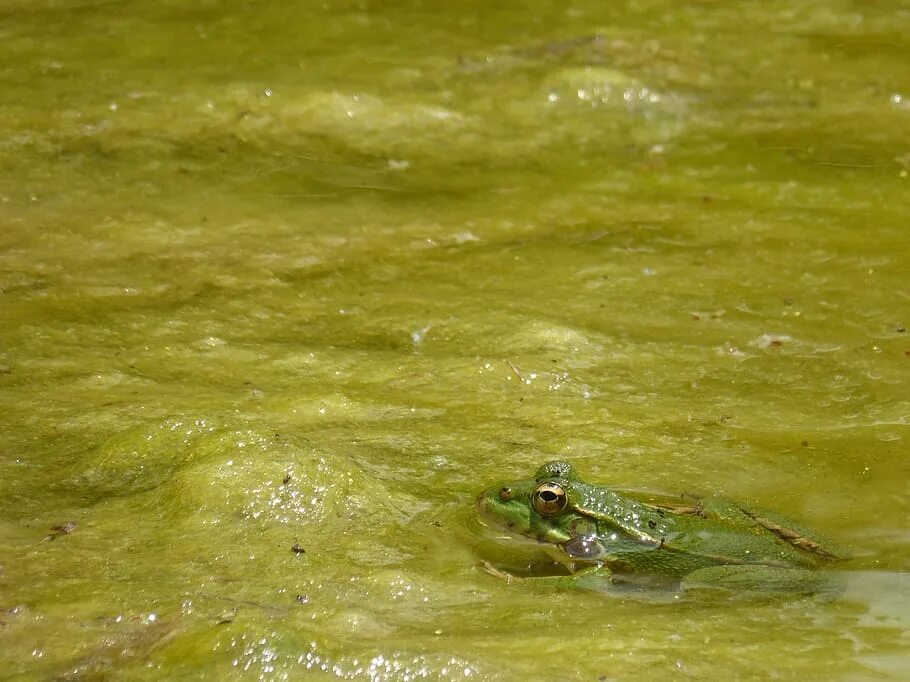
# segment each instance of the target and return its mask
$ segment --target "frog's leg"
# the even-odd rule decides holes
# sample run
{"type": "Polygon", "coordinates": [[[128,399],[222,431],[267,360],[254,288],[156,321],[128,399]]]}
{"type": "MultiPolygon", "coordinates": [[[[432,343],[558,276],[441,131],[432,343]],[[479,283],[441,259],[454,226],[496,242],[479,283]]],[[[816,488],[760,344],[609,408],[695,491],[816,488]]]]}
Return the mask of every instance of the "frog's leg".
{"type": "Polygon", "coordinates": [[[518,576],[498,568],[484,560],[479,566],[483,571],[492,576],[502,580],[509,584],[520,581],[530,580],[535,585],[545,585],[559,588],[588,589],[595,589],[604,590],[609,584],[612,573],[606,565],[592,565],[575,571],[570,575],[536,576],[518,576]]]}
{"type": "Polygon", "coordinates": [[[605,592],[609,590],[614,581],[614,574],[607,565],[592,565],[575,572],[570,576],[555,577],[550,584],[555,587],[565,589],[578,589],[605,592]]]}
{"type": "Polygon", "coordinates": [[[802,593],[819,592],[823,587],[825,582],[822,575],[805,569],[778,567],[756,564],[724,565],[707,567],[693,571],[684,577],[680,584],[683,590],[710,588],[741,592],[777,592],[802,593]]]}
{"type": "Polygon", "coordinates": [[[515,575],[497,568],[488,561],[484,560],[478,566],[487,574],[505,581],[507,584],[524,579],[522,576],[515,575]]]}

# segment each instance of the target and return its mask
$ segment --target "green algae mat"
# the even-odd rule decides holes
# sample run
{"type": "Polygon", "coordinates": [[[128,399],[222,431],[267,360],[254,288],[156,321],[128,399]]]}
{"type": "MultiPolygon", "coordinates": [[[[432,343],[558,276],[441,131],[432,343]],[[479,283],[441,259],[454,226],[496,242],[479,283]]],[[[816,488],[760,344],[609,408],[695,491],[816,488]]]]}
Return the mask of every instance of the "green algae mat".
{"type": "Polygon", "coordinates": [[[910,3],[837,0],[793,2],[386,2],[90,2],[0,0],[0,679],[574,679],[903,680],[910,674],[910,510],[908,504],[910,417],[910,3]],[[540,552],[491,533],[476,520],[475,499],[488,486],[524,477],[552,458],[566,460],[599,484],[657,494],[723,496],[795,518],[845,550],[824,593],[762,595],[555,589],[537,580],[502,580],[484,566],[521,578],[552,569],[540,552]]]}

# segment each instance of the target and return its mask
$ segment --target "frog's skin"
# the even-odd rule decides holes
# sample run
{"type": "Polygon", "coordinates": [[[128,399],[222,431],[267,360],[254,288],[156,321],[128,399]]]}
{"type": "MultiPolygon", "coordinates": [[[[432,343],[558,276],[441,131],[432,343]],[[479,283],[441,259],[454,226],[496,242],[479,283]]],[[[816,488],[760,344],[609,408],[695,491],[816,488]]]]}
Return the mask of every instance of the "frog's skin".
{"type": "Polygon", "coordinates": [[[814,569],[838,559],[810,531],[772,512],[745,508],[722,498],[708,500],[676,499],[674,503],[641,499],[582,481],[568,462],[552,461],[539,468],[532,479],[505,483],[485,490],[476,501],[481,522],[536,541],[572,573],[566,580],[587,586],[626,582],[692,587],[715,587],[733,590],[814,591],[818,583],[814,569]]]}

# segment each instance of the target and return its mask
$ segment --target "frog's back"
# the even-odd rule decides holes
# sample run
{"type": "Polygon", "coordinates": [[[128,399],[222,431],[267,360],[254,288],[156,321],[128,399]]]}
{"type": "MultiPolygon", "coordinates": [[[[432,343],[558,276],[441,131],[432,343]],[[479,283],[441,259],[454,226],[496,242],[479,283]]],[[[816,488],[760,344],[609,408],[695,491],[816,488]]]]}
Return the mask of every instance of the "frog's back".
{"type": "Polygon", "coordinates": [[[754,523],[735,523],[728,520],[723,521],[698,517],[678,516],[676,520],[675,529],[666,539],[665,546],[671,549],[702,557],[714,564],[760,564],[811,568],[819,562],[816,557],[767,532],[764,528],[754,523]]]}
{"type": "Polygon", "coordinates": [[[718,498],[704,501],[683,497],[673,498],[665,496],[659,500],[649,495],[621,493],[596,486],[574,483],[573,492],[580,512],[596,520],[606,550],[621,563],[632,562],[636,571],[648,568],[662,572],[679,572],[712,565],[756,564],[805,568],[813,568],[835,556],[806,529],[779,515],[764,510],[750,511],[729,500],[718,498]],[[621,536],[629,537],[627,541],[615,539],[621,536]]]}
{"type": "Polygon", "coordinates": [[[667,540],[667,544],[672,548],[715,559],[715,563],[731,564],[738,563],[811,568],[839,558],[807,529],[778,514],[762,510],[745,509],[725,499],[714,499],[699,507],[698,513],[674,514],[675,535],[667,540]]]}

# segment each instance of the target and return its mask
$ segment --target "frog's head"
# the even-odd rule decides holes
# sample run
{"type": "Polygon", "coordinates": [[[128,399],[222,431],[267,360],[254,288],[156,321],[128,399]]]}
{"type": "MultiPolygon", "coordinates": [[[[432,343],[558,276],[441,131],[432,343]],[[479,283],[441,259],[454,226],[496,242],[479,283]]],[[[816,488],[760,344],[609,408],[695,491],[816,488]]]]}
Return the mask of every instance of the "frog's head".
{"type": "Polygon", "coordinates": [[[571,466],[566,462],[554,461],[544,465],[535,474],[534,479],[510,482],[486,489],[478,498],[477,507],[481,520],[499,528],[548,544],[563,544],[572,538],[589,530],[590,521],[576,511],[573,502],[575,495],[574,484],[578,479],[571,466]]]}

